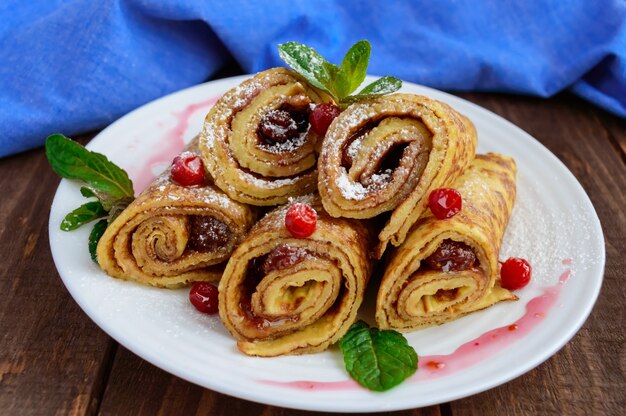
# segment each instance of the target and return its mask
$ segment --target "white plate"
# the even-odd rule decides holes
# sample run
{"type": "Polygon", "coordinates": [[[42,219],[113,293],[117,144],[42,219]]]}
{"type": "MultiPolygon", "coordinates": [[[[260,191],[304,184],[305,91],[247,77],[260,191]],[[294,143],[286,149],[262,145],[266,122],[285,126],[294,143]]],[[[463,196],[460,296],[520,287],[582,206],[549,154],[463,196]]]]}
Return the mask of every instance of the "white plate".
{"type": "MultiPolygon", "coordinates": [[[[386,393],[372,393],[353,384],[344,370],[341,355],[336,347],[320,354],[263,359],[244,356],[236,350],[234,342],[216,316],[206,316],[196,312],[187,299],[187,290],[172,291],[147,287],[110,278],[90,260],[87,247],[88,226],[73,232],[60,232],[59,225],[64,215],[84,202],[77,184],[63,180],[58,189],[51,209],[49,230],[52,253],[58,270],[68,290],[81,307],[100,327],[128,349],[166,371],[207,388],[245,399],[279,406],[310,410],[346,412],[369,412],[413,408],[445,402],[480,392],[503,383],[532,369],[559,350],[579,329],[589,314],[601,288],[605,257],[603,235],[597,215],[582,187],[562,163],[535,139],[502,118],[476,105],[442,92],[404,82],[403,91],[423,94],[448,103],[471,119],[479,131],[479,152],[494,151],[513,156],[518,164],[518,197],[499,259],[513,256],[527,258],[533,266],[533,282],[519,292],[519,302],[500,304],[445,325],[407,334],[408,339],[420,356],[420,369],[412,379],[386,393]]],[[[181,91],[146,105],[122,118],[104,130],[88,144],[88,148],[103,153],[128,171],[138,191],[173,158],[200,129],[203,118],[214,99],[246,78],[236,77],[207,83],[181,91]]],[[[371,309],[366,306],[362,314],[371,321],[371,309]]]]}

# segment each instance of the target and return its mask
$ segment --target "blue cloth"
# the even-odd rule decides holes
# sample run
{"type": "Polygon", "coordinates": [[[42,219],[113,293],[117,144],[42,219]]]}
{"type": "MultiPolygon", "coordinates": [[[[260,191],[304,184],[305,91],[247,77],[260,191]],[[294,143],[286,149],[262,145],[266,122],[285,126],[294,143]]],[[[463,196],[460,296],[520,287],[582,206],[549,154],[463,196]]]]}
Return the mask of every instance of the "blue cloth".
{"type": "Polygon", "coordinates": [[[389,75],[441,89],[464,91],[500,91],[548,97],[566,88],[619,116],[626,117],[626,3],[622,0],[594,0],[465,1],[453,0],[423,1],[262,1],[142,0],[30,0],[3,0],[0,5],[0,157],[42,145],[46,136],[56,131],[71,135],[103,127],[133,109],[160,96],[205,81],[233,56],[246,71],[253,72],[280,65],[276,44],[293,40],[313,46],[332,62],[338,63],[349,46],[359,39],[369,39],[373,48],[369,73],[389,75]]]}

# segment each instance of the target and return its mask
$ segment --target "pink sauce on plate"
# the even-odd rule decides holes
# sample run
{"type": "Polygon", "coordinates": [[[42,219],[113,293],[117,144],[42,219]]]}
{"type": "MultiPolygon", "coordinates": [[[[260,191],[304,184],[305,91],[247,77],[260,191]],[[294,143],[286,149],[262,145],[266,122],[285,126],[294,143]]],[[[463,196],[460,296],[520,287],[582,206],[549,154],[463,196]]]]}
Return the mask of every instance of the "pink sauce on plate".
{"type": "MultiPolygon", "coordinates": [[[[542,293],[529,301],[526,305],[526,312],[521,318],[510,324],[488,331],[476,338],[461,345],[451,354],[441,355],[419,356],[418,371],[408,381],[414,382],[436,378],[454,373],[477,364],[496,354],[504,348],[523,338],[545,319],[548,313],[555,305],[560,295],[563,286],[571,276],[571,269],[567,269],[561,275],[557,284],[543,289],[542,293]]],[[[354,380],[349,380],[328,382],[322,381],[311,381],[303,380],[284,382],[265,380],[258,380],[260,383],[302,390],[349,390],[361,387],[354,380]]],[[[572,259],[564,259],[561,264],[569,265],[573,263],[572,259]]]]}
{"type": "Polygon", "coordinates": [[[189,126],[189,122],[192,116],[201,110],[206,111],[221,97],[218,96],[198,103],[190,104],[181,111],[172,113],[176,118],[176,122],[175,126],[164,132],[162,138],[154,148],[155,151],[146,158],[140,167],[136,171],[132,172],[132,178],[135,188],[137,194],[144,190],[156,177],[154,169],[161,165],[168,164],[185,148],[184,135],[189,126]]]}

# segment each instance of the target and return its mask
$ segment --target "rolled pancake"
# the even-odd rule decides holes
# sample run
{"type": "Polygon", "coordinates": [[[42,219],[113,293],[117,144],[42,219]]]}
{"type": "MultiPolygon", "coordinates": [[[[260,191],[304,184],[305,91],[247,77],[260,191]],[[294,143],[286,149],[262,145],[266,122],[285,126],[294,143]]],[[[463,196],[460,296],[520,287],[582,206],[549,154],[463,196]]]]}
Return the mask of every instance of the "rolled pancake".
{"type": "Polygon", "coordinates": [[[259,73],[226,93],[213,107],[206,117],[200,141],[200,148],[205,163],[217,186],[235,200],[254,205],[277,205],[287,202],[288,198],[314,192],[317,185],[317,160],[320,138],[309,126],[308,121],[311,104],[332,101],[327,95],[311,86],[297,74],[284,68],[274,68],[259,73]],[[263,134],[263,127],[280,130],[281,126],[267,125],[266,116],[277,111],[288,113],[287,124],[294,123],[294,129],[283,143],[269,142],[263,134]]]}
{"type": "MultiPolygon", "coordinates": [[[[196,281],[218,281],[221,277],[225,262],[253,223],[254,213],[251,207],[232,200],[227,195],[211,184],[189,187],[178,185],[170,179],[171,166],[164,172],[146,189],[116,218],[109,224],[97,247],[97,258],[100,266],[109,276],[153,286],[172,288],[184,286],[196,281]],[[191,244],[201,240],[203,245],[191,244]],[[203,227],[201,231],[193,227],[203,227]]],[[[192,143],[190,151],[197,151],[197,141],[192,143]]]]}
{"type": "Polygon", "coordinates": [[[468,169],[452,186],[461,194],[463,201],[462,210],[452,218],[441,220],[435,218],[429,210],[425,211],[403,244],[392,251],[377,295],[376,318],[379,328],[389,328],[405,331],[446,322],[468,313],[488,307],[499,301],[517,299],[514,295],[499,285],[498,256],[502,240],[514,203],[516,191],[516,167],[513,159],[497,154],[478,155],[468,169]],[[451,270],[450,264],[444,265],[441,270],[432,269],[430,258],[444,244],[450,242],[466,247],[474,253],[475,261],[464,270],[451,270]]]}
{"type": "Polygon", "coordinates": [[[304,239],[294,238],[285,227],[284,218],[289,206],[279,207],[267,215],[253,227],[249,234],[235,251],[228,263],[219,286],[219,313],[225,326],[238,341],[236,346],[246,354],[256,356],[270,356],[319,352],[341,339],[355,320],[372,268],[368,250],[371,239],[367,229],[357,221],[330,217],[323,209],[318,197],[306,196],[295,201],[310,204],[317,212],[317,225],[314,234],[304,239]]]}
{"type": "Polygon", "coordinates": [[[433,189],[448,186],[464,171],[474,157],[477,140],[475,128],[471,121],[444,103],[422,96],[410,94],[394,94],[351,105],[334,120],[325,136],[318,164],[319,174],[318,187],[325,209],[334,217],[371,218],[387,211],[393,211],[380,233],[376,255],[379,259],[390,241],[396,247],[405,240],[407,233],[423,212],[429,195],[433,189]]]}

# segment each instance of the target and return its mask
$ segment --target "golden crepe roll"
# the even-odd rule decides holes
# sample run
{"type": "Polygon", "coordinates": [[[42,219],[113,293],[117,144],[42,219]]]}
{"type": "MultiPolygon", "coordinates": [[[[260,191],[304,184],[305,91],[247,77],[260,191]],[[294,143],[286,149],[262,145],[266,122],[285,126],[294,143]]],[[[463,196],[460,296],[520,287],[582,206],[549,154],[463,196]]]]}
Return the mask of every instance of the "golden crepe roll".
{"type": "Polygon", "coordinates": [[[295,238],[285,227],[284,221],[289,205],[282,206],[269,213],[254,226],[247,237],[234,252],[225,269],[224,276],[219,285],[219,312],[224,325],[238,341],[237,346],[245,354],[256,356],[311,353],[321,351],[341,339],[355,320],[372,268],[372,262],[368,256],[368,250],[371,240],[368,230],[358,221],[330,217],[323,209],[318,197],[312,195],[296,199],[310,205],[317,210],[317,222],[315,232],[307,238],[295,238]]]}
{"type": "MultiPolygon", "coordinates": [[[[216,187],[210,184],[199,186],[185,187],[173,182],[170,176],[171,167],[164,172],[125,209],[122,213],[109,224],[97,247],[97,259],[100,266],[109,276],[153,286],[172,288],[184,286],[196,281],[218,281],[221,277],[225,262],[253,223],[254,213],[251,207],[232,200],[216,187]]],[[[189,147],[188,151],[197,152],[197,138],[189,147]]]]}
{"type": "Polygon", "coordinates": [[[462,210],[450,219],[438,220],[429,210],[425,211],[401,246],[392,250],[377,296],[376,319],[380,328],[406,331],[450,321],[471,312],[485,308],[500,301],[517,299],[514,295],[499,285],[498,256],[502,240],[514,203],[516,191],[516,167],[513,159],[497,154],[478,155],[468,169],[452,186],[461,194],[463,202],[462,210]]]}
{"type": "Polygon", "coordinates": [[[334,120],[325,136],[318,164],[319,173],[318,188],[324,206],[329,214],[336,217],[371,218],[387,211],[393,211],[380,233],[376,254],[379,259],[390,241],[395,247],[404,241],[409,230],[422,214],[431,190],[450,185],[465,169],[474,157],[477,139],[474,126],[468,119],[444,103],[421,96],[410,94],[394,94],[367,101],[352,104],[334,120]]]}
{"type": "Polygon", "coordinates": [[[311,86],[297,74],[284,68],[274,68],[257,74],[226,93],[207,114],[201,135],[200,148],[206,166],[217,186],[235,200],[254,205],[277,205],[287,202],[289,197],[304,195],[314,191],[317,186],[317,160],[320,137],[311,130],[308,121],[311,105],[331,101],[327,95],[311,86]]]}

